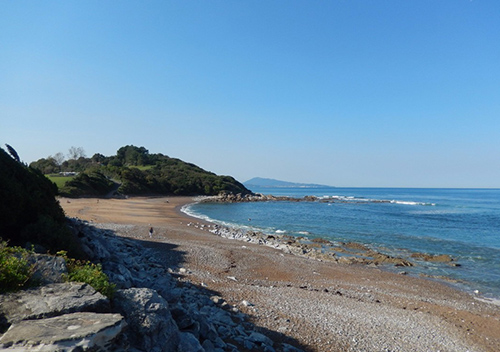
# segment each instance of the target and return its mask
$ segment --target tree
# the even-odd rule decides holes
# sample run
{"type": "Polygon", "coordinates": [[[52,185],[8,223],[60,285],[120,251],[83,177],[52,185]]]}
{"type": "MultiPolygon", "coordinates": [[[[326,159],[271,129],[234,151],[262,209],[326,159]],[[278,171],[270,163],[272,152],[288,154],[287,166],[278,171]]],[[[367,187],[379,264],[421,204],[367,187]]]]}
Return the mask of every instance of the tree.
{"type": "Polygon", "coordinates": [[[93,163],[101,163],[105,161],[106,159],[107,158],[103,155],[99,153],[97,153],[93,155],[91,159],[93,163]]]}
{"type": "Polygon", "coordinates": [[[58,166],[61,166],[65,159],[64,154],[60,152],[58,152],[52,157],[58,166]]]}
{"type": "Polygon", "coordinates": [[[124,146],[126,147],[121,147],[117,152],[117,158],[125,165],[132,165],[136,166],[149,164],[149,152],[146,148],[142,147],[138,147],[130,145],[124,146]]]}
{"type": "Polygon", "coordinates": [[[49,156],[47,159],[43,158],[31,163],[30,166],[31,168],[36,169],[40,171],[44,174],[48,174],[58,172],[60,171],[60,167],[56,162],[53,157],[49,156]]]}
{"type": "Polygon", "coordinates": [[[83,148],[81,147],[76,147],[72,146],[69,150],[68,158],[74,160],[76,160],[80,158],[81,157],[85,158],[86,156],[86,154],[83,148]]]}

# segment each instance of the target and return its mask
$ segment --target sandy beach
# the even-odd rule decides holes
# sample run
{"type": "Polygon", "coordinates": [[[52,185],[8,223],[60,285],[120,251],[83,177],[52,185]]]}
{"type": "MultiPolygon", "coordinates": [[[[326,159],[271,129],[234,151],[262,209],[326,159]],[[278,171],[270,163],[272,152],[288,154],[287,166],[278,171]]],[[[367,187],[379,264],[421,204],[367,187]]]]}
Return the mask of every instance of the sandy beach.
{"type": "Polygon", "coordinates": [[[136,239],[149,248],[154,248],[166,267],[187,269],[186,280],[210,290],[249,315],[251,321],[271,338],[292,344],[306,351],[500,351],[500,306],[483,302],[470,295],[439,282],[390,273],[374,267],[328,263],[287,254],[272,248],[216,236],[206,230],[211,224],[187,216],[179,210],[184,205],[195,201],[191,197],[146,198],[139,197],[126,199],[59,199],[67,217],[75,217],[92,223],[113,225],[117,235],[136,239]],[[149,237],[148,230],[151,225],[154,229],[153,237],[149,237]]]}

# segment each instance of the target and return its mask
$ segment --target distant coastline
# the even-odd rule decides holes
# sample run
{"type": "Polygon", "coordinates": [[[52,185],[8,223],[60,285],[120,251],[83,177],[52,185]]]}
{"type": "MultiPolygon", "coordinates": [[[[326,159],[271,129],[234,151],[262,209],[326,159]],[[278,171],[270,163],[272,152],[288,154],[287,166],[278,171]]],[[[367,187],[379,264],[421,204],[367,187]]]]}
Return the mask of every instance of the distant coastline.
{"type": "Polygon", "coordinates": [[[315,184],[303,183],[298,183],[285,181],[267,178],[255,177],[243,183],[247,188],[251,189],[252,187],[265,188],[336,188],[328,185],[315,184]]]}

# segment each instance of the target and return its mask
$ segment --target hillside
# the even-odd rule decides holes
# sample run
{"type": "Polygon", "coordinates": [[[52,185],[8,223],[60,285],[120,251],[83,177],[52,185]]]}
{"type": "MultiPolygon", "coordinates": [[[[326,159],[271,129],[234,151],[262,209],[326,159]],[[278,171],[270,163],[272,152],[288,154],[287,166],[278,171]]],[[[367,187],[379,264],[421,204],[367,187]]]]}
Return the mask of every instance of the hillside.
{"type": "Polygon", "coordinates": [[[93,196],[103,196],[115,191],[122,194],[135,195],[217,195],[221,192],[246,195],[252,192],[231,176],[221,176],[205,170],[193,164],[161,154],[150,154],[146,148],[129,145],[119,148],[115,156],[107,156],[96,154],[90,158],[83,157],[65,161],[59,165],[52,158],[42,159],[30,164],[32,168],[37,169],[46,174],[57,172],[74,172],[79,174],[59,188],[59,194],[70,197],[93,196]]]}
{"type": "Polygon", "coordinates": [[[268,188],[277,188],[281,187],[286,188],[284,187],[291,188],[317,188],[332,187],[330,186],[316,184],[296,183],[266,178],[255,177],[245,182],[244,181],[244,185],[249,188],[255,187],[268,188]]]}
{"type": "Polygon", "coordinates": [[[73,254],[78,252],[77,240],[73,238],[66,226],[64,213],[55,197],[57,190],[54,184],[45,177],[38,170],[28,167],[20,162],[16,152],[11,152],[12,157],[0,147],[0,238],[9,241],[9,245],[23,245],[28,242],[32,244],[40,245],[52,253],[64,249],[73,254]]]}

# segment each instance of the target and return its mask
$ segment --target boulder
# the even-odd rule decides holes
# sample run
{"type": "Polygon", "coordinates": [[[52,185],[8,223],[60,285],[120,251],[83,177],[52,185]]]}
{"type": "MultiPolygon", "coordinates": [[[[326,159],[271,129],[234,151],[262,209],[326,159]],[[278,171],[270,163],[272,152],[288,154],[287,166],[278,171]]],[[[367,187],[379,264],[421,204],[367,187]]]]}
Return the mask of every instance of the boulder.
{"type": "Polygon", "coordinates": [[[11,326],[7,332],[0,339],[0,349],[6,349],[10,351],[44,351],[48,352],[57,351],[75,352],[86,351],[109,351],[114,340],[122,331],[126,325],[120,314],[78,313],[73,313],[56,317],[37,320],[28,320],[22,321],[11,326]]]}
{"type": "Polygon", "coordinates": [[[53,283],[60,283],[64,282],[64,275],[68,273],[65,259],[61,257],[54,256],[42,254],[33,254],[28,257],[28,263],[33,266],[33,272],[31,280],[32,280],[42,285],[45,285],[53,283]]]}
{"type": "Polygon", "coordinates": [[[193,334],[186,332],[181,332],[180,335],[180,339],[177,352],[205,352],[205,350],[201,345],[199,341],[193,334]]]}
{"type": "Polygon", "coordinates": [[[104,296],[93,289],[90,285],[81,283],[67,282],[69,283],[57,283],[0,296],[0,314],[5,316],[8,324],[16,323],[22,320],[47,318],[69,313],[78,312],[110,312],[110,307],[109,300],[104,296]]]}
{"type": "Polygon", "coordinates": [[[179,331],[177,326],[170,313],[167,301],[154,290],[146,288],[129,288],[131,289],[118,290],[115,295],[113,300],[115,309],[124,315],[129,326],[128,337],[130,342],[135,348],[146,351],[155,351],[176,352],[179,341],[179,331]]]}
{"type": "Polygon", "coordinates": [[[430,262],[442,262],[440,263],[448,262],[452,262],[453,260],[450,256],[445,254],[439,255],[431,255],[423,253],[414,253],[410,256],[413,258],[419,259],[430,262]]]}
{"type": "Polygon", "coordinates": [[[255,343],[268,345],[271,346],[273,345],[273,341],[271,339],[264,335],[260,333],[256,332],[252,332],[248,338],[250,341],[255,343]]]}

